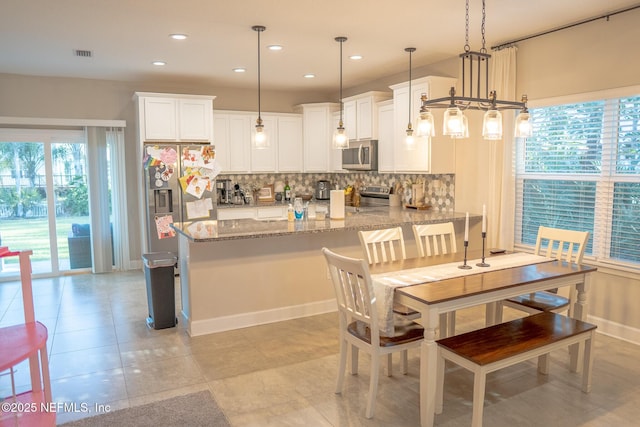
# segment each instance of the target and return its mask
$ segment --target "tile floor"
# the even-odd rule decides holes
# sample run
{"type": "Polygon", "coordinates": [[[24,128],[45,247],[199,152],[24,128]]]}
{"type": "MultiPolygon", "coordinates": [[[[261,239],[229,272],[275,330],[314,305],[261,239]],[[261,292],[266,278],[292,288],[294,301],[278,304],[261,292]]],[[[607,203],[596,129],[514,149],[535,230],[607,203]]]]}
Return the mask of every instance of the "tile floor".
{"type": "MultiPolygon", "coordinates": [[[[49,329],[50,366],[54,401],[67,403],[106,404],[114,410],[202,390],[210,390],[233,426],[419,426],[418,383],[419,361],[417,352],[410,354],[409,375],[381,376],[375,416],[371,421],[363,418],[368,380],[368,360],[362,355],[359,376],[347,376],[343,395],[333,393],[337,366],[337,317],[335,313],[193,338],[187,335],[182,324],[170,329],[152,330],[146,327],[147,304],[144,277],[140,271],[99,275],[78,275],[59,278],[33,280],[36,315],[49,329]]],[[[534,362],[526,362],[489,375],[487,387],[484,418],[484,426],[636,426],[640,417],[640,346],[597,334],[592,392],[588,395],[580,391],[581,376],[567,372],[568,355],[564,350],[552,354],[551,374],[546,377],[537,374],[534,362]]],[[[471,424],[472,377],[467,372],[452,366],[447,369],[444,413],[436,417],[436,426],[463,426],[471,424]]],[[[0,327],[23,321],[19,282],[0,283],[0,327]]],[[[482,309],[470,309],[458,313],[458,332],[483,324],[482,309]]],[[[86,416],[76,412],[59,412],[58,423],[86,416]]],[[[10,394],[9,379],[4,375],[0,380],[0,396],[10,394]]],[[[18,384],[28,384],[26,370],[22,365],[17,374],[18,384]]]]}

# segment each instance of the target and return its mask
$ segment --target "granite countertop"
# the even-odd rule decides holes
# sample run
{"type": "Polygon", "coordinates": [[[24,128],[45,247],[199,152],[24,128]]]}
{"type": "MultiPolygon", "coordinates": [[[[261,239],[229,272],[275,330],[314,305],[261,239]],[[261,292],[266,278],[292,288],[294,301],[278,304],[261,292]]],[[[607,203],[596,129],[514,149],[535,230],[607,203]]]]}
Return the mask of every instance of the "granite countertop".
{"type": "MultiPolygon", "coordinates": [[[[465,213],[445,213],[428,210],[418,210],[399,207],[368,207],[360,208],[356,213],[354,209],[348,209],[344,220],[335,220],[327,218],[323,220],[308,219],[289,222],[285,219],[268,219],[264,220],[246,219],[224,220],[212,220],[178,223],[173,223],[173,228],[180,234],[195,242],[205,242],[282,236],[298,234],[320,233],[352,230],[356,231],[399,226],[406,224],[417,224],[438,223],[452,221],[464,221],[465,213]]],[[[470,220],[481,220],[481,215],[470,215],[470,220]]]]}

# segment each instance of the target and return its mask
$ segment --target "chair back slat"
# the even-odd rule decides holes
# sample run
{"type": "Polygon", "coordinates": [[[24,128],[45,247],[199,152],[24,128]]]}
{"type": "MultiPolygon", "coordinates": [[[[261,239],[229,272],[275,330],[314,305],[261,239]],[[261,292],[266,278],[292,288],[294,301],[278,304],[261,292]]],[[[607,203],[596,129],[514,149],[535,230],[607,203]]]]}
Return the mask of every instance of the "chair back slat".
{"type": "Polygon", "coordinates": [[[403,235],[401,226],[393,228],[367,231],[359,231],[358,235],[362,246],[367,256],[369,264],[382,262],[393,261],[406,258],[406,253],[403,235]]]}
{"type": "Polygon", "coordinates": [[[452,253],[457,252],[457,247],[454,226],[451,221],[446,223],[415,225],[412,227],[418,251],[418,255],[421,257],[452,253]]]}
{"type": "Polygon", "coordinates": [[[349,258],[335,253],[324,247],[322,251],[326,259],[334,286],[341,321],[348,322],[352,320],[358,320],[368,325],[371,330],[372,339],[379,340],[379,333],[377,321],[377,312],[375,308],[375,297],[367,263],[362,259],[349,258]]]}
{"type": "Polygon", "coordinates": [[[540,226],[537,237],[535,249],[535,254],[541,255],[570,263],[580,264],[581,263],[589,236],[589,232],[562,229],[540,226]]]}

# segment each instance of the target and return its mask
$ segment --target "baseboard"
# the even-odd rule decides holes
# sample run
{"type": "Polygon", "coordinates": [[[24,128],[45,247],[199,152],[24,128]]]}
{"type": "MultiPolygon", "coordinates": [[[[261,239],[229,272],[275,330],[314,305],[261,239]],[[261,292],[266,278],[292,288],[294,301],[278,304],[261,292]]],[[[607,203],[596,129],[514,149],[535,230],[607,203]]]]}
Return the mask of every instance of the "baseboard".
{"type": "Polygon", "coordinates": [[[305,317],[337,311],[337,307],[335,299],[332,299],[323,301],[256,312],[246,313],[203,320],[187,322],[189,335],[196,336],[265,324],[305,317]]]}
{"type": "Polygon", "coordinates": [[[616,338],[633,343],[633,344],[640,345],[640,329],[634,328],[605,319],[594,316],[588,316],[587,321],[598,326],[597,332],[616,338]]]}

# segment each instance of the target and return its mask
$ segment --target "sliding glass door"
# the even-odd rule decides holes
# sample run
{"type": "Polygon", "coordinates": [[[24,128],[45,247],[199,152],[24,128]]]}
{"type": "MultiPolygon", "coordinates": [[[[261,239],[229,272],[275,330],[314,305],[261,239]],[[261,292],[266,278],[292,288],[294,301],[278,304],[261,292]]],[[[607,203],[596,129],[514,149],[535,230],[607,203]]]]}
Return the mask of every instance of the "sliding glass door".
{"type": "MultiPolygon", "coordinates": [[[[91,268],[88,192],[87,188],[85,131],[81,130],[12,130],[4,129],[0,141],[0,245],[13,250],[32,249],[33,274],[54,275],[73,269],[91,268]]],[[[0,263],[0,277],[12,277],[18,273],[17,258],[5,258],[0,263]]]]}

